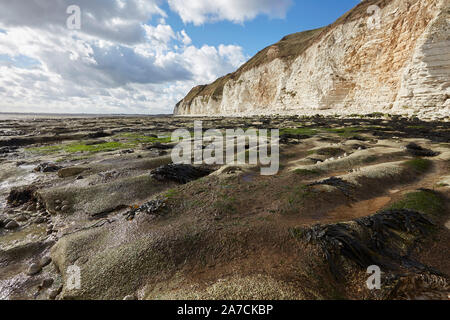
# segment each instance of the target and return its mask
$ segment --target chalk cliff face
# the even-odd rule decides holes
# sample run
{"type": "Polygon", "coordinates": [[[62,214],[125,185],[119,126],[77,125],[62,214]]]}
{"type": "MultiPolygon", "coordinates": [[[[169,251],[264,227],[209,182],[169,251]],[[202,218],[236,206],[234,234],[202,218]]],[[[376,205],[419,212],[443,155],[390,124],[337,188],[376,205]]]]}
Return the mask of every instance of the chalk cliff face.
{"type": "Polygon", "coordinates": [[[442,117],[450,115],[450,0],[366,0],[357,6],[331,25],[320,29],[289,35],[276,44],[264,49],[235,72],[224,77],[209,85],[195,87],[175,108],[175,115],[239,115],[262,114],[340,114],[380,112],[396,114],[414,114],[420,116],[442,117]]]}

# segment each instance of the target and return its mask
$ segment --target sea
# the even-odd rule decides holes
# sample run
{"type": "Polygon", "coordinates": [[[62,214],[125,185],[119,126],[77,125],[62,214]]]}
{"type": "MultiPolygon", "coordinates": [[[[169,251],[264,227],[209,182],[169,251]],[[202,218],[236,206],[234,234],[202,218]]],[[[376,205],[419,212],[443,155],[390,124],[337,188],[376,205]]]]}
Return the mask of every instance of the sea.
{"type": "Polygon", "coordinates": [[[125,117],[135,118],[138,117],[169,117],[173,115],[168,114],[156,114],[152,115],[144,114],[84,114],[50,113],[4,113],[0,112],[0,120],[13,120],[36,119],[60,119],[83,118],[102,118],[125,117]]]}

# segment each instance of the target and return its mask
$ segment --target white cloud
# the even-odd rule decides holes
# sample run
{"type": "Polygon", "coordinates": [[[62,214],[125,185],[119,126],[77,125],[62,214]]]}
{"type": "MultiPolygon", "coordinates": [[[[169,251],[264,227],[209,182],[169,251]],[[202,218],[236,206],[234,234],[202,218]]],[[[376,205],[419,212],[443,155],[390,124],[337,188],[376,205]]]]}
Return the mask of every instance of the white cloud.
{"type": "Polygon", "coordinates": [[[183,30],[178,34],[178,38],[182,41],[184,45],[188,45],[192,43],[192,40],[191,39],[187,34],[185,30],[183,30]]]}
{"type": "Polygon", "coordinates": [[[229,45],[195,47],[185,30],[175,30],[165,22],[166,13],[158,7],[159,0],[132,0],[84,1],[0,0],[0,104],[0,111],[7,112],[138,113],[171,113],[176,103],[195,85],[208,83],[225,74],[233,71],[246,60],[241,46],[229,45]],[[67,17],[64,6],[70,3],[82,6],[82,27],[80,31],[69,31],[64,22],[67,17]]]}
{"type": "Polygon", "coordinates": [[[212,0],[168,0],[171,9],[179,14],[179,15],[185,23],[193,23],[198,26],[207,22],[212,22],[224,20],[228,20],[237,23],[241,23],[247,20],[250,20],[261,14],[267,15],[272,18],[284,18],[288,9],[292,4],[292,0],[212,0]]]}

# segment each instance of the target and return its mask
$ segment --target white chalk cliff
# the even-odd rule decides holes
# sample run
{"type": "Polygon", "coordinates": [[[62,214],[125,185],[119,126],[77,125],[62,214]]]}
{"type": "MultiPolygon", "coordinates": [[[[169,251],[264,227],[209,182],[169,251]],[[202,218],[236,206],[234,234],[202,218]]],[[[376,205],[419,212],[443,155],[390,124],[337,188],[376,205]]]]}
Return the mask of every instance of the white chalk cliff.
{"type": "Polygon", "coordinates": [[[221,115],[284,114],[344,114],[380,112],[394,114],[414,114],[418,116],[450,117],[450,0],[365,0],[333,24],[321,29],[289,35],[276,44],[264,49],[235,72],[219,79],[211,84],[193,88],[189,94],[177,104],[174,113],[178,115],[221,115]]]}

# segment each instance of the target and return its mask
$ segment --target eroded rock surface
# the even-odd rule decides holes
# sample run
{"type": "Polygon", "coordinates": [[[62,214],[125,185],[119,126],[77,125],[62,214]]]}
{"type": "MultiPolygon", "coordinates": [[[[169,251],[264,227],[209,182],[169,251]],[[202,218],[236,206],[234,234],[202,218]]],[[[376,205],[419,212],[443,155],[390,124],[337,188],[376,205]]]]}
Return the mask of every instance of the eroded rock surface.
{"type": "MultiPolygon", "coordinates": [[[[0,126],[22,135],[1,137],[9,141],[23,141],[14,147],[14,152],[5,154],[0,165],[0,299],[233,299],[445,299],[450,263],[446,255],[450,238],[448,202],[449,196],[450,128],[448,122],[427,121],[411,118],[372,115],[367,117],[308,117],[188,118],[156,117],[128,118],[117,117],[66,119],[62,127],[60,119],[0,120],[0,126]],[[176,145],[168,138],[174,129],[193,127],[193,120],[203,120],[204,129],[257,128],[280,128],[280,170],[273,176],[260,176],[261,164],[235,164],[207,166],[173,165],[169,151],[176,145]],[[334,243],[330,248],[340,276],[336,280],[320,241],[307,241],[304,230],[315,230],[334,243]],[[366,264],[378,263],[383,270],[383,291],[376,293],[366,288],[366,264]],[[47,163],[58,165],[59,171],[34,171],[35,166],[47,163]],[[45,139],[54,129],[61,133],[59,141],[45,139]],[[80,271],[80,287],[72,286],[74,272],[80,271]],[[42,136],[35,133],[35,126],[40,128],[42,136]],[[348,253],[354,250],[361,252],[353,256],[348,253]]],[[[251,144],[241,143],[246,153],[251,151],[251,144]]]]}

